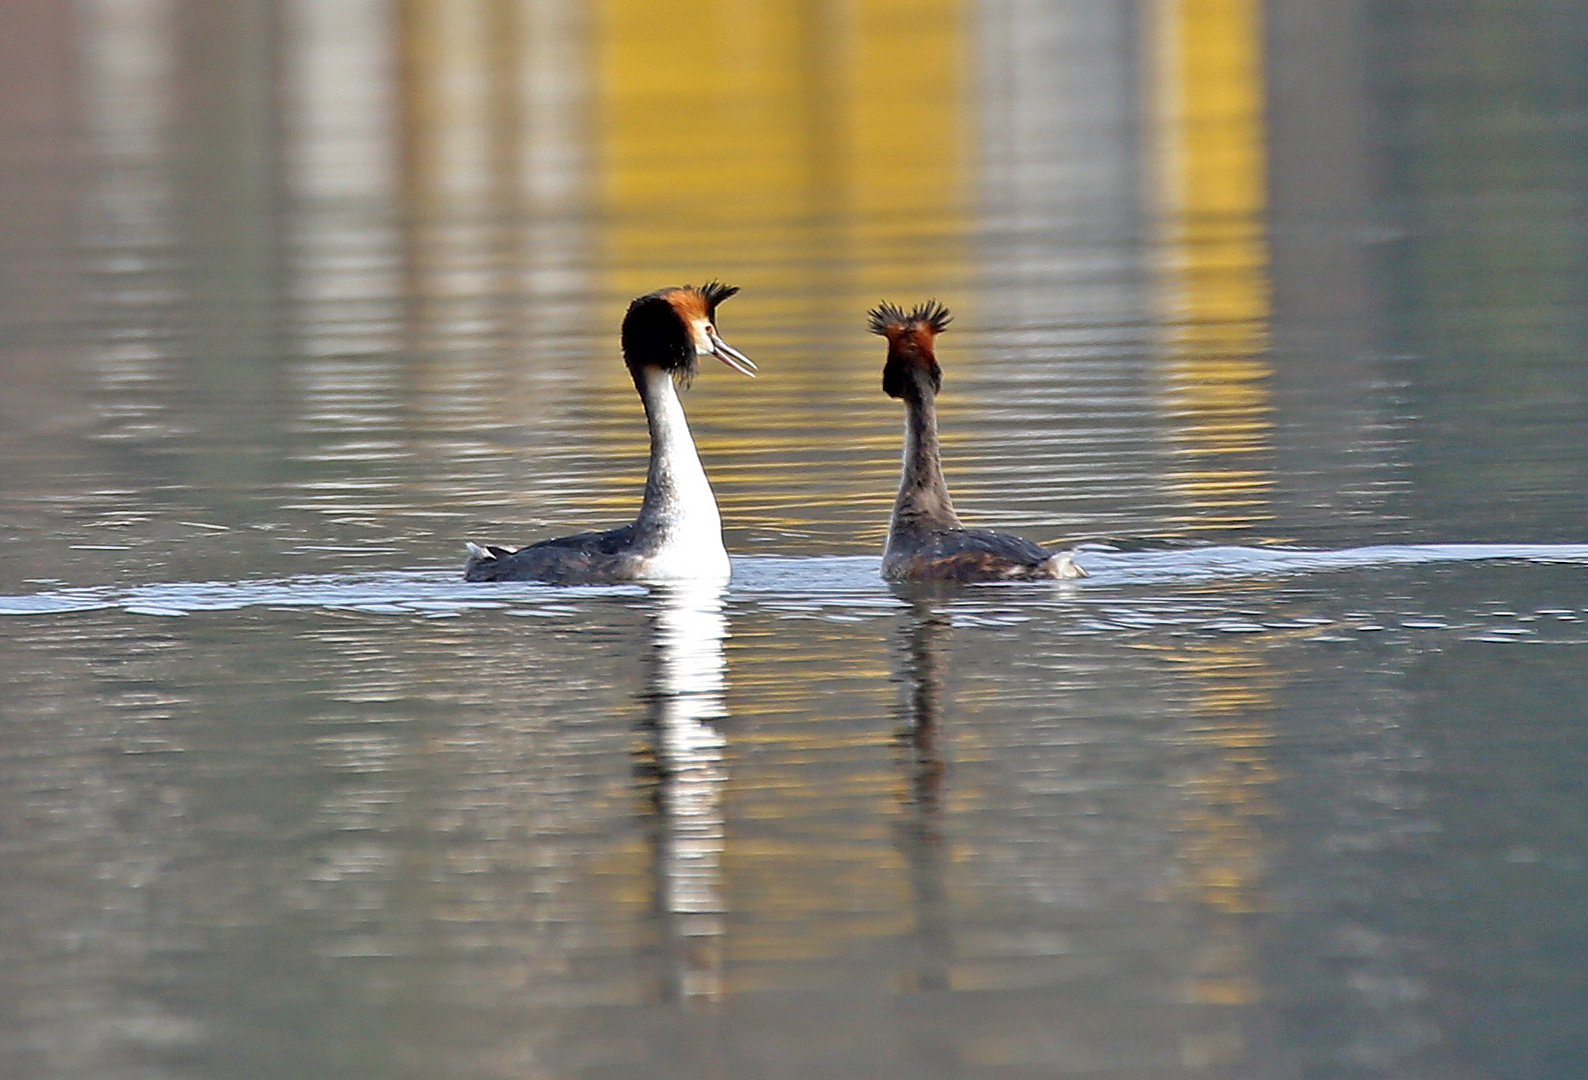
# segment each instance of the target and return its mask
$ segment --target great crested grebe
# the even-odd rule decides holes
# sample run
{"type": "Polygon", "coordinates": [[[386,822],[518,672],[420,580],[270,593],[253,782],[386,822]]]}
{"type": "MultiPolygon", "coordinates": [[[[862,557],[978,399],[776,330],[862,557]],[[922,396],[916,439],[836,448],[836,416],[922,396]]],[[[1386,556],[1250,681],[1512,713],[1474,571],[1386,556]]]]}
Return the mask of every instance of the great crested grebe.
{"type": "Polygon", "coordinates": [[[891,581],[995,581],[1081,578],[1087,575],[1069,553],[1055,553],[1023,538],[963,526],[954,509],[942,472],[934,400],[941,384],[941,370],[935,356],[935,338],[952,321],[948,309],[934,300],[918,305],[908,314],[893,304],[883,303],[869,313],[871,331],[887,338],[889,347],[882,380],[884,392],[905,402],[906,418],[901,484],[892,515],[882,563],[882,576],[891,581]]]}
{"type": "Polygon", "coordinates": [[[694,445],[675,385],[693,377],[699,356],[712,355],[742,374],[754,377],[755,364],[720,338],[715,327],[716,307],[739,290],[714,281],[700,287],[667,288],[633,300],[622,323],[622,354],[644,405],[651,441],[649,468],[641,509],[634,523],[604,532],[590,532],[542,541],[514,551],[470,543],[463,577],[469,581],[533,580],[561,584],[633,581],[726,580],[731,572],[715,499],[694,445]]]}

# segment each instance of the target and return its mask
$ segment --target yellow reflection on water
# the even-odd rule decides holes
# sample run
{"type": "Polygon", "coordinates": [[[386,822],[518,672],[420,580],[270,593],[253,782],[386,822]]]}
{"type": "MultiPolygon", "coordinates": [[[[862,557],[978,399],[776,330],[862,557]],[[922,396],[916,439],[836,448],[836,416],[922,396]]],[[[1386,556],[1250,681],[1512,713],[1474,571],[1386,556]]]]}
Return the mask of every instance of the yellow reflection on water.
{"type": "MultiPolygon", "coordinates": [[[[1184,525],[1194,529],[1248,529],[1269,518],[1271,407],[1267,383],[1270,294],[1265,224],[1267,210],[1261,5],[1258,0],[1156,0],[1153,23],[1158,101],[1158,172],[1167,340],[1163,369],[1165,408],[1177,450],[1166,482],[1184,508],[1184,525]]],[[[1227,1064],[1244,1056],[1244,1038],[1228,1007],[1249,1005],[1263,996],[1247,919],[1264,909],[1265,819],[1271,812],[1273,714],[1279,675],[1246,643],[1189,650],[1176,657],[1188,673],[1192,696],[1191,746],[1207,751],[1184,784],[1185,808],[1175,848],[1182,891],[1203,913],[1200,943],[1184,988],[1187,1002],[1210,1008],[1205,1024],[1188,1031],[1181,1051],[1188,1060],[1227,1064]]]]}
{"type": "MultiPolygon", "coordinates": [[[[908,302],[934,294],[955,305],[964,274],[968,162],[972,159],[966,109],[966,19],[961,0],[812,4],[791,0],[709,1],[681,13],[635,0],[602,0],[592,20],[596,281],[614,304],[660,286],[717,277],[744,288],[722,312],[725,336],[762,364],[756,384],[706,371],[688,400],[691,422],[714,477],[725,520],[764,533],[803,529],[826,516],[818,507],[841,507],[876,528],[855,542],[878,544],[893,486],[896,423],[876,387],[882,356],[864,330],[864,312],[883,297],[908,302]],[[837,448],[866,466],[814,473],[800,464],[837,448]],[[884,416],[889,446],[874,450],[884,416]]],[[[626,379],[616,366],[604,375],[615,388],[626,379]]]]}
{"type": "Polygon", "coordinates": [[[457,387],[492,386],[477,412],[488,423],[546,431],[577,406],[590,444],[614,463],[580,484],[577,507],[560,507],[546,484],[500,511],[507,520],[566,516],[583,527],[633,513],[645,469],[645,430],[617,353],[617,326],[628,298],[663,286],[719,278],[745,289],[723,312],[725,336],[763,365],[754,384],[711,366],[688,399],[691,420],[731,529],[808,534],[816,520],[865,547],[881,541],[897,452],[896,419],[875,386],[882,356],[864,330],[864,312],[882,297],[906,302],[934,295],[963,310],[968,168],[974,156],[966,106],[967,17],[961,0],[811,4],[782,0],[704,3],[685,11],[625,0],[566,6],[547,0],[402,0],[392,10],[396,178],[404,350],[426,360],[418,375],[439,409],[458,407],[457,387]],[[856,466],[813,473],[807,463],[837,449],[856,466]]]}
{"type": "Polygon", "coordinates": [[[1276,777],[1271,758],[1281,674],[1248,643],[1191,645],[1174,656],[1192,692],[1189,725],[1183,738],[1195,755],[1196,767],[1182,782],[1183,808],[1174,839],[1179,896],[1193,904],[1199,917],[1196,946],[1181,989],[1186,1003],[1203,1009],[1183,1034],[1182,1055],[1208,1065],[1230,1063],[1246,1055],[1244,1031],[1236,1008],[1256,1004],[1264,995],[1250,918],[1267,910],[1266,874],[1271,848],[1265,830],[1274,809],[1271,793],[1276,777]]]}
{"type": "Polygon", "coordinates": [[[1166,405],[1177,445],[1178,465],[1167,480],[1188,508],[1185,522],[1195,528],[1247,528],[1272,516],[1266,501],[1272,484],[1264,457],[1270,446],[1267,346],[1270,294],[1265,236],[1266,172],[1260,2],[1256,0],[1157,0],[1154,22],[1159,131],[1158,169],[1168,346],[1164,373],[1166,405]]]}
{"type": "Polygon", "coordinates": [[[964,114],[963,29],[959,0],[926,0],[908,5],[872,0],[844,6],[807,4],[796,0],[712,0],[689,9],[688,17],[638,0],[603,0],[596,22],[597,114],[600,131],[598,188],[607,225],[602,248],[607,280],[621,296],[654,288],[657,284],[754,267],[756,281],[745,300],[777,290],[782,305],[812,288],[827,293],[846,279],[853,296],[958,269],[967,139],[964,114]],[[923,267],[922,250],[935,254],[923,267]]]}

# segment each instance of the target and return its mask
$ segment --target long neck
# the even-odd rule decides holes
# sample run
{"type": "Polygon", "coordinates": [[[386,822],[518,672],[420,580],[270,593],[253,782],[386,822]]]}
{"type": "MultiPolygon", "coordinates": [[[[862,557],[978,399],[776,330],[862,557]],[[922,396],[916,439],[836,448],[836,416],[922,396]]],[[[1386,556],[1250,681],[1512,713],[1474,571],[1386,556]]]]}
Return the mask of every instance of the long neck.
{"type": "Polygon", "coordinates": [[[697,453],[672,377],[659,367],[643,367],[635,380],[644,404],[651,440],[649,468],[642,506],[636,523],[639,533],[660,544],[685,543],[708,538],[721,548],[721,522],[714,496],[697,453]]]}
{"type": "Polygon", "coordinates": [[[942,473],[933,392],[924,374],[912,374],[905,386],[904,401],[906,407],[905,432],[901,482],[892,517],[890,534],[918,531],[931,531],[962,527],[955,511],[942,473]]]}

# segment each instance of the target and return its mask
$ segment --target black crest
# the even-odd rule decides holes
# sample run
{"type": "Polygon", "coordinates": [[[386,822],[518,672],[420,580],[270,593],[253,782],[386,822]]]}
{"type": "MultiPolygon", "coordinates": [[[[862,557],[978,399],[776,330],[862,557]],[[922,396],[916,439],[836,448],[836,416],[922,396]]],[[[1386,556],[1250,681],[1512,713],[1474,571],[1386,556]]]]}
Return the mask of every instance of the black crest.
{"type": "Polygon", "coordinates": [[[900,307],[885,301],[869,312],[869,328],[871,332],[884,336],[894,333],[905,333],[918,330],[924,330],[934,335],[943,332],[953,319],[947,306],[934,299],[918,304],[908,315],[900,307]]]}
{"type": "Polygon", "coordinates": [[[719,281],[712,280],[700,287],[699,292],[704,298],[713,317],[718,304],[734,295],[740,291],[739,287],[727,285],[719,281]]]}
{"type": "Polygon", "coordinates": [[[902,309],[891,303],[884,301],[870,311],[868,328],[872,333],[885,336],[892,330],[902,329],[909,318],[902,309]]]}
{"type": "Polygon", "coordinates": [[[889,339],[889,349],[882,380],[884,392],[892,397],[903,398],[914,386],[922,392],[937,393],[941,387],[941,369],[935,357],[933,338],[947,327],[951,320],[950,310],[936,300],[928,300],[907,313],[896,305],[884,301],[869,312],[869,330],[889,339]]]}

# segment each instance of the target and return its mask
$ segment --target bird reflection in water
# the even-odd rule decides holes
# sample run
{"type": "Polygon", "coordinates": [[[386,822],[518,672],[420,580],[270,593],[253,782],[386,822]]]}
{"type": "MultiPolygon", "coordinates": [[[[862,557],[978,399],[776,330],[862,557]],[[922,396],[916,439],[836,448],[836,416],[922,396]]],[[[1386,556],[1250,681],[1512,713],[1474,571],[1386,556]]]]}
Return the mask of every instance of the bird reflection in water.
{"type": "Polygon", "coordinates": [[[652,588],[651,641],[646,692],[645,743],[637,771],[642,777],[652,854],[653,906],[659,931],[665,995],[672,1000],[711,1001],[720,997],[723,945],[722,858],[725,834],[723,807],[725,738],[717,722],[725,717],[726,667],[723,646],[727,633],[721,582],[663,584],[652,588]]]}
{"type": "Polygon", "coordinates": [[[901,629],[896,664],[901,685],[900,724],[896,736],[904,779],[903,799],[906,816],[899,829],[897,841],[908,872],[914,918],[912,991],[947,990],[951,945],[943,883],[947,855],[943,824],[943,801],[946,773],[943,723],[944,685],[951,621],[945,609],[927,597],[911,595],[909,617],[901,629]]]}

